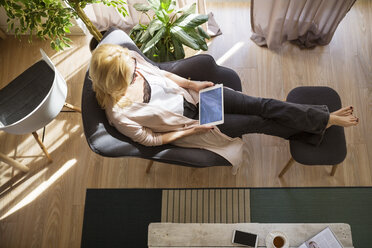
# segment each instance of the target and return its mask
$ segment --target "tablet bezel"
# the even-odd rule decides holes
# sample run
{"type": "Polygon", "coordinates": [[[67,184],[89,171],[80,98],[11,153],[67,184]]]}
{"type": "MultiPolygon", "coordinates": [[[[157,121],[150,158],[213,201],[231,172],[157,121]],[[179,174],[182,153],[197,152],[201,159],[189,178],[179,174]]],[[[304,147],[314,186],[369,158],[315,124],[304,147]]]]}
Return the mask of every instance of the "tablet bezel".
{"type": "Polygon", "coordinates": [[[199,91],[199,124],[202,125],[219,125],[224,123],[224,105],[223,88],[223,84],[214,84],[216,85],[206,88],[205,88],[199,91]],[[221,92],[222,114],[222,120],[220,120],[213,122],[204,124],[200,124],[201,116],[201,94],[205,92],[217,89],[217,88],[221,88],[221,92]]]}

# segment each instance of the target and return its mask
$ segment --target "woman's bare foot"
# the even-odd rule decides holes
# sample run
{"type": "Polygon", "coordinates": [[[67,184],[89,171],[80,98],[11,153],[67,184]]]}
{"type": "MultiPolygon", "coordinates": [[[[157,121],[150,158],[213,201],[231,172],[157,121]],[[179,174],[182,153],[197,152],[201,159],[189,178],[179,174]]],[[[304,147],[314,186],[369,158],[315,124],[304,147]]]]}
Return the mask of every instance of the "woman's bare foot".
{"type": "Polygon", "coordinates": [[[352,115],[353,111],[353,107],[351,106],[347,106],[349,107],[345,107],[331,113],[332,114],[339,116],[345,116],[352,115]]]}
{"type": "Polygon", "coordinates": [[[359,118],[352,116],[354,115],[343,116],[339,116],[332,113],[330,116],[327,126],[327,128],[333,125],[336,125],[344,127],[356,126],[358,124],[359,120],[359,118]]]}

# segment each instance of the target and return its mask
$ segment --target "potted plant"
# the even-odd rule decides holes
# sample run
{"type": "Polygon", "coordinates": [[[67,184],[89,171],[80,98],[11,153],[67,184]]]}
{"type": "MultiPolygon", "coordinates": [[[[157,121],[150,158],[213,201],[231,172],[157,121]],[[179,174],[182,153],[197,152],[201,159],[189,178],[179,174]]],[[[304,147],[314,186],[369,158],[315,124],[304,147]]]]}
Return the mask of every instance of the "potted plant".
{"type": "Polygon", "coordinates": [[[74,25],[70,21],[73,18],[80,18],[84,23],[89,31],[98,42],[102,39],[102,35],[89,19],[83,10],[87,4],[98,3],[102,3],[108,6],[113,6],[124,16],[128,15],[127,11],[124,6],[126,3],[122,0],[87,0],[83,1],[77,0],[40,0],[36,1],[20,0],[0,0],[0,6],[4,7],[7,15],[8,30],[14,30],[16,36],[18,37],[22,34],[29,33],[29,41],[32,42],[32,36],[35,35],[44,40],[47,38],[51,40],[51,47],[56,50],[62,50],[66,47],[68,47],[71,40],[67,37],[65,35],[70,32],[69,28],[74,25]]]}
{"type": "Polygon", "coordinates": [[[130,33],[130,36],[143,53],[150,59],[156,62],[172,61],[184,58],[185,56],[183,45],[185,45],[195,50],[207,50],[208,48],[205,40],[210,38],[206,32],[200,26],[208,20],[208,15],[195,14],[196,7],[195,3],[185,10],[184,8],[177,10],[175,8],[175,1],[169,0],[148,0],[148,4],[134,4],[134,8],[146,15],[149,19],[149,23],[147,25],[140,23],[134,26],[130,33]],[[154,15],[150,18],[149,11],[152,10],[154,15]]]}

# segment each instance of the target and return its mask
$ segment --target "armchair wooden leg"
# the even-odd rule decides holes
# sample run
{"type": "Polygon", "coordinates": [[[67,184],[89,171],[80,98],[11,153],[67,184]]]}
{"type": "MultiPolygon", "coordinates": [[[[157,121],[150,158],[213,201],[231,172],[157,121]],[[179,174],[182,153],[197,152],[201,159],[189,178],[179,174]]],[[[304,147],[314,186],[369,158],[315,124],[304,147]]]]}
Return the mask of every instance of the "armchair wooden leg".
{"type": "Polygon", "coordinates": [[[148,164],[146,169],[146,173],[148,174],[154,162],[153,160],[150,160],[148,164]]]}
{"type": "Polygon", "coordinates": [[[47,156],[48,160],[49,163],[53,162],[53,161],[46,148],[38,136],[39,135],[35,132],[32,132],[33,135],[35,139],[39,145],[41,149],[42,149],[46,156],[47,156]]]}
{"type": "Polygon", "coordinates": [[[16,168],[17,169],[21,170],[23,172],[28,172],[29,170],[30,169],[26,166],[20,163],[15,160],[10,158],[4,154],[2,153],[0,153],[0,161],[2,161],[16,168]]]}
{"type": "Polygon", "coordinates": [[[338,166],[339,165],[334,165],[333,167],[332,165],[332,170],[330,175],[333,176],[335,175],[336,170],[338,166]]]}
{"type": "Polygon", "coordinates": [[[75,106],[71,104],[65,102],[64,105],[66,107],[77,112],[81,113],[81,108],[75,106]]]}
{"type": "Polygon", "coordinates": [[[279,175],[279,177],[282,177],[293,164],[294,160],[292,156],[289,161],[288,161],[286,165],[282,170],[279,175]]]}

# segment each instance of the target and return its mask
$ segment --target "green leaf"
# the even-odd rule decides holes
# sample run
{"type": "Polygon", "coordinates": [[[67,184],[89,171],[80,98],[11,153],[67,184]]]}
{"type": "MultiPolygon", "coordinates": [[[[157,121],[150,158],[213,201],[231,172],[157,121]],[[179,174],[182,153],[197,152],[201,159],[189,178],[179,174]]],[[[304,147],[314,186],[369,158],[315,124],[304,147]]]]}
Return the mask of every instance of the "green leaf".
{"type": "Polygon", "coordinates": [[[165,45],[163,44],[159,44],[158,48],[159,52],[159,57],[160,61],[164,62],[168,61],[167,58],[167,50],[165,45]]]}
{"type": "Polygon", "coordinates": [[[184,49],[182,45],[182,43],[181,43],[174,37],[172,37],[173,46],[175,59],[177,60],[179,59],[183,59],[185,56],[184,49]]]}
{"type": "Polygon", "coordinates": [[[195,28],[200,25],[208,21],[208,15],[190,14],[184,19],[180,21],[180,19],[177,20],[174,24],[184,28],[195,28]]]}
{"type": "Polygon", "coordinates": [[[165,11],[163,10],[158,10],[154,12],[156,13],[155,14],[158,19],[165,24],[169,22],[169,17],[165,11]]]}
{"type": "Polygon", "coordinates": [[[73,41],[69,38],[67,37],[62,37],[62,38],[64,42],[68,42],[68,43],[73,41]]]}
{"type": "Polygon", "coordinates": [[[182,28],[178,27],[172,27],[171,29],[171,33],[182,43],[194,49],[194,50],[198,50],[200,49],[199,45],[195,39],[193,38],[185,32],[182,28]]]}
{"type": "Polygon", "coordinates": [[[178,10],[177,13],[181,13],[181,12],[185,14],[186,15],[192,14],[196,12],[196,3],[193,3],[189,8],[187,5],[184,7],[178,10]]]}
{"type": "Polygon", "coordinates": [[[161,5],[162,9],[163,9],[167,11],[168,11],[170,5],[172,1],[170,0],[161,0],[161,5]]]}
{"type": "Polygon", "coordinates": [[[150,10],[151,8],[151,6],[146,4],[138,3],[134,4],[133,6],[137,11],[144,12],[144,13],[150,10]]]}
{"type": "Polygon", "coordinates": [[[160,1],[158,0],[148,0],[149,3],[151,7],[155,10],[161,9],[160,8],[160,1]]]}
{"type": "MultiPolygon", "coordinates": [[[[81,2],[94,3],[102,3],[108,6],[112,6],[116,8],[117,11],[123,15],[123,17],[127,16],[129,14],[124,6],[128,4],[124,1],[118,0],[120,1],[110,0],[93,0],[81,1],[77,1],[67,0],[68,3],[69,2],[80,2],[81,5],[83,3],[81,2]]],[[[64,0],[65,1],[66,3],[66,0],[64,0]]],[[[51,0],[47,0],[49,1],[51,0]]]]}
{"type": "Polygon", "coordinates": [[[162,9],[161,11],[163,15],[164,19],[164,23],[169,23],[170,18],[167,12],[165,11],[167,10],[162,9]]]}
{"type": "Polygon", "coordinates": [[[148,30],[150,32],[151,36],[154,36],[154,33],[162,27],[163,27],[163,23],[160,21],[156,19],[153,20],[149,23],[148,30]]]}
{"type": "Polygon", "coordinates": [[[144,28],[139,24],[136,24],[132,29],[131,32],[135,30],[140,30],[144,28]]]}
{"type": "Polygon", "coordinates": [[[195,13],[196,9],[196,5],[195,3],[193,4],[186,10],[185,10],[187,6],[186,6],[183,8],[177,11],[176,13],[184,13],[179,17],[178,17],[174,23],[179,23],[186,19],[189,15],[195,13]]]}
{"type": "Polygon", "coordinates": [[[190,30],[188,33],[199,45],[199,46],[202,50],[207,51],[208,49],[208,47],[205,41],[205,39],[194,30],[190,30]]]}
{"type": "Polygon", "coordinates": [[[143,27],[139,24],[135,25],[129,33],[129,36],[133,39],[131,40],[139,39],[142,34],[143,27]]]}
{"type": "Polygon", "coordinates": [[[158,31],[157,32],[155,36],[146,44],[143,50],[143,54],[144,53],[146,52],[157,44],[163,36],[166,30],[164,27],[162,28],[158,31]]]}
{"type": "Polygon", "coordinates": [[[151,35],[149,31],[147,29],[141,36],[139,40],[140,43],[147,43],[147,41],[151,39],[152,36],[151,35]]]}
{"type": "Polygon", "coordinates": [[[198,32],[202,37],[206,39],[210,39],[210,36],[206,33],[202,27],[198,26],[197,28],[198,32]]]}
{"type": "Polygon", "coordinates": [[[148,58],[155,62],[160,62],[156,53],[157,52],[155,47],[153,47],[148,51],[146,52],[148,53],[144,53],[148,58]]]}
{"type": "Polygon", "coordinates": [[[23,8],[19,5],[14,3],[13,2],[12,7],[14,10],[19,10],[23,8]]]}
{"type": "Polygon", "coordinates": [[[140,47],[141,45],[139,41],[142,35],[142,32],[141,32],[137,34],[137,37],[136,35],[134,40],[133,40],[137,45],[138,46],[140,47]]]}
{"type": "Polygon", "coordinates": [[[52,41],[50,44],[52,49],[56,50],[56,44],[52,41]]]}
{"type": "Polygon", "coordinates": [[[174,54],[168,51],[168,55],[167,53],[168,57],[168,61],[172,61],[176,60],[176,58],[174,54]]]}
{"type": "Polygon", "coordinates": [[[172,0],[169,7],[168,8],[167,13],[169,14],[173,12],[174,12],[176,5],[176,1],[172,0]]]}

